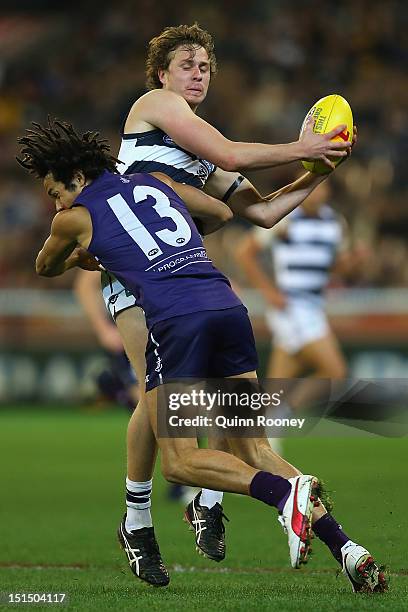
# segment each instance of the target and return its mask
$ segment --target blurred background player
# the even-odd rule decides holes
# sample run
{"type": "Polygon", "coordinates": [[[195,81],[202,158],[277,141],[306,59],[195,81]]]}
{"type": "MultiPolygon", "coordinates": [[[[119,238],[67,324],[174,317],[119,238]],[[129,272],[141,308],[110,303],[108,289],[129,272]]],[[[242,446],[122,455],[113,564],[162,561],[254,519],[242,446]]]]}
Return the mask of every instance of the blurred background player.
{"type": "Polygon", "coordinates": [[[91,271],[79,269],[76,275],[73,287],[75,294],[95,333],[100,345],[108,355],[108,367],[96,376],[97,386],[103,397],[122,405],[133,411],[139,400],[139,386],[136,376],[123,347],[123,343],[116,326],[107,313],[100,291],[100,274],[91,271]]]}

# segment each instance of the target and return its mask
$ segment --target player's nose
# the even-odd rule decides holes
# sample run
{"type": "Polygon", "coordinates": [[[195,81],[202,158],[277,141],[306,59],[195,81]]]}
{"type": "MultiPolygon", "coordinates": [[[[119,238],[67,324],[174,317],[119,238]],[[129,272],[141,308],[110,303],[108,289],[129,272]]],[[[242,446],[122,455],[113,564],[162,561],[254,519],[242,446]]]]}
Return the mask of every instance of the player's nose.
{"type": "Polygon", "coordinates": [[[193,78],[196,80],[202,80],[202,74],[200,69],[199,66],[195,66],[193,70],[193,78]]]}

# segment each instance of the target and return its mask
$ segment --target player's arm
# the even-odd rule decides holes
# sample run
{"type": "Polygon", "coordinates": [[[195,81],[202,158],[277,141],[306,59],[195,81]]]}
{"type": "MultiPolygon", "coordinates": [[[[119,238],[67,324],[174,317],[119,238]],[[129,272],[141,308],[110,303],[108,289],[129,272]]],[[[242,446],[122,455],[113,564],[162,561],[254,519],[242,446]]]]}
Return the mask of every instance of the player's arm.
{"type": "Polygon", "coordinates": [[[66,271],[78,265],[83,249],[79,248],[78,239],[83,233],[84,229],[79,209],[65,210],[57,213],[52,222],[50,235],[45,242],[37,257],[35,266],[37,274],[50,277],[60,275],[66,271]]]}
{"type": "Polygon", "coordinates": [[[342,238],[338,247],[335,260],[331,270],[332,274],[337,276],[344,280],[350,280],[357,279],[363,275],[368,262],[373,259],[373,252],[369,245],[364,240],[359,240],[355,242],[351,240],[350,229],[346,220],[343,216],[339,216],[342,230],[342,238]]]}
{"type": "Polygon", "coordinates": [[[184,202],[193,218],[201,220],[200,230],[203,235],[209,234],[217,230],[233,217],[233,214],[228,206],[222,202],[191,186],[179,183],[174,181],[168,176],[161,173],[151,173],[171,187],[184,202]]]}
{"type": "MultiPolygon", "coordinates": [[[[277,308],[284,308],[286,304],[285,296],[278,289],[270,277],[264,270],[259,260],[259,253],[263,250],[263,246],[256,233],[263,230],[257,230],[254,232],[249,230],[238,245],[235,252],[235,258],[237,263],[244,273],[250,285],[258,290],[263,296],[267,302],[277,308]]],[[[268,232],[268,243],[270,244],[273,232],[268,232]]]]}
{"type": "Polygon", "coordinates": [[[176,93],[166,90],[152,90],[137,100],[131,110],[125,125],[126,132],[139,131],[135,127],[143,122],[161,129],[167,134],[180,146],[201,158],[208,160],[227,171],[235,171],[243,169],[257,169],[273,167],[299,160],[320,160],[333,169],[333,164],[328,157],[345,157],[350,146],[351,142],[331,141],[334,137],[345,129],[346,125],[340,125],[327,134],[314,134],[313,129],[313,117],[308,120],[302,133],[296,142],[275,145],[238,142],[227,139],[214,127],[194,113],[184,99],[176,93]]]}
{"type": "Polygon", "coordinates": [[[99,274],[85,270],[78,270],[74,281],[73,288],[77,298],[83,309],[101,345],[108,350],[115,352],[123,351],[123,345],[117,328],[111,323],[107,317],[107,312],[102,298],[101,289],[101,279],[99,274]]]}
{"type": "Polygon", "coordinates": [[[265,228],[271,228],[304,201],[307,197],[327,176],[320,176],[308,172],[300,178],[265,197],[261,196],[249,180],[236,173],[230,173],[217,169],[208,181],[205,188],[206,192],[227,202],[233,213],[244,218],[253,224],[265,228]]]}

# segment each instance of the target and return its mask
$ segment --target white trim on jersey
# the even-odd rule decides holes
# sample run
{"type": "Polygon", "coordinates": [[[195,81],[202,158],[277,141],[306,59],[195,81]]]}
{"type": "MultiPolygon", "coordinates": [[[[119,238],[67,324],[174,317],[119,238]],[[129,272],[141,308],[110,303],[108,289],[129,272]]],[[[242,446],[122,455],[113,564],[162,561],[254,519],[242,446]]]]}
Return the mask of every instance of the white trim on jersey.
{"type": "Polygon", "coordinates": [[[288,237],[295,242],[309,242],[313,241],[334,243],[339,241],[341,237],[341,228],[337,220],[315,219],[317,220],[303,219],[292,219],[288,227],[288,237]]]}
{"type": "Polygon", "coordinates": [[[122,173],[126,173],[126,169],[138,161],[148,161],[160,163],[179,169],[183,169],[190,174],[196,176],[200,168],[200,160],[194,160],[185,152],[177,148],[174,148],[163,145],[144,145],[136,146],[137,138],[122,141],[118,155],[118,159],[125,163],[118,166],[118,170],[122,173]]]}
{"type": "Polygon", "coordinates": [[[299,271],[285,270],[280,272],[279,277],[279,288],[284,291],[308,291],[319,290],[326,285],[328,278],[328,272],[313,271],[305,270],[299,271]]]}
{"type": "Polygon", "coordinates": [[[333,255],[326,245],[313,245],[313,249],[309,244],[301,243],[279,244],[279,248],[275,248],[274,255],[277,267],[282,260],[284,266],[293,264],[295,265],[300,263],[304,266],[318,266],[320,267],[325,266],[330,267],[331,263],[332,265],[333,255]]]}

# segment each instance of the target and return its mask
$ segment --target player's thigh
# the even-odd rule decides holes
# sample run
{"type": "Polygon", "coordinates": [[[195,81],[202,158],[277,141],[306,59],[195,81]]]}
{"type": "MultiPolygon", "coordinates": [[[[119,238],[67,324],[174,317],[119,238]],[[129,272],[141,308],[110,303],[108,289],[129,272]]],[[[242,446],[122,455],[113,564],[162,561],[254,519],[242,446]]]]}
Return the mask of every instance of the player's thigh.
{"type": "Polygon", "coordinates": [[[304,365],[316,373],[323,378],[342,378],[346,376],[347,370],[346,363],[337,339],[331,331],[323,337],[307,344],[299,351],[298,355],[304,365]]]}
{"type": "Polygon", "coordinates": [[[267,370],[267,378],[293,378],[298,376],[302,373],[304,366],[298,354],[292,355],[280,346],[275,346],[273,349],[269,359],[267,370]]]}
{"type": "Polygon", "coordinates": [[[147,340],[147,332],[144,314],[140,308],[136,307],[132,307],[118,313],[115,321],[122,339],[126,353],[132,366],[136,373],[137,378],[141,383],[143,389],[143,382],[145,378],[146,371],[145,352],[147,340]]]}

